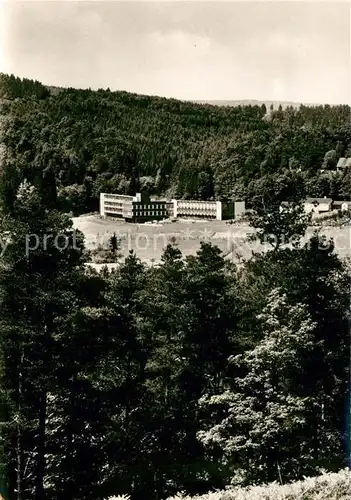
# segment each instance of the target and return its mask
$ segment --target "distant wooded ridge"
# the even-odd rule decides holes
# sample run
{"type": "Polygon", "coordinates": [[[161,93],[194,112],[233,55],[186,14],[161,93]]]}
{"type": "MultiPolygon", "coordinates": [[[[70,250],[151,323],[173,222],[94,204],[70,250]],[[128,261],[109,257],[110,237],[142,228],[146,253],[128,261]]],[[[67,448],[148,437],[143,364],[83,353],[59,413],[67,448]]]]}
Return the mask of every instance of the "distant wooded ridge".
{"type": "MultiPolygon", "coordinates": [[[[311,107],[318,106],[331,105],[327,103],[312,103],[293,101],[265,100],[250,99],[234,100],[223,100],[219,99],[205,100],[198,99],[198,100],[191,99],[169,98],[155,95],[149,97],[159,97],[167,99],[173,99],[182,102],[188,102],[198,104],[205,104],[217,106],[229,106],[233,107],[238,106],[262,106],[263,104],[269,109],[272,104],[275,111],[281,105],[284,110],[288,107],[298,108],[302,105],[311,107]]],[[[45,86],[52,94],[56,94],[65,89],[65,87],[53,86],[45,86]]],[[[120,92],[118,89],[112,92],[120,92]]],[[[144,94],[136,94],[141,96],[144,94]]]]}
{"type": "Polygon", "coordinates": [[[315,106],[323,106],[325,103],[311,103],[292,101],[263,100],[249,99],[245,99],[241,100],[192,100],[191,102],[202,104],[208,104],[218,106],[261,106],[264,104],[268,110],[272,104],[275,111],[281,105],[284,110],[288,107],[299,108],[300,105],[312,107],[315,106]]]}

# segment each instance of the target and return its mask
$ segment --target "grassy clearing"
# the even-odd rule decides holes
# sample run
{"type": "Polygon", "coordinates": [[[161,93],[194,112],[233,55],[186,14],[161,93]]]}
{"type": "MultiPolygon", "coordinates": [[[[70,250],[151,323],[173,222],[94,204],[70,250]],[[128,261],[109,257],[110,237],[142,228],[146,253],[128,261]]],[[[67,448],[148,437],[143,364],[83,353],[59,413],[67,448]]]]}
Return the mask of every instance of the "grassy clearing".
{"type": "MultiPolygon", "coordinates": [[[[238,254],[244,258],[250,258],[252,250],[262,251],[265,247],[257,243],[247,242],[247,235],[254,231],[246,223],[239,223],[234,225],[228,224],[224,221],[202,221],[180,220],[176,222],[167,221],[156,224],[128,224],[121,220],[102,219],[97,215],[87,215],[73,218],[73,226],[82,231],[85,237],[86,248],[93,251],[101,247],[106,248],[110,237],[116,233],[120,241],[120,251],[122,261],[128,255],[129,251],[133,249],[141,260],[148,264],[159,263],[165,246],[169,243],[175,243],[184,256],[194,255],[199,248],[201,241],[209,241],[220,248],[227,259],[238,262],[238,254]]],[[[325,226],[321,231],[328,239],[333,238],[336,251],[341,258],[351,255],[351,226],[333,227],[325,226]]],[[[310,227],[307,232],[306,239],[312,235],[316,227],[310,227]]],[[[98,259],[94,259],[95,265],[101,265],[103,255],[98,259]]],[[[111,263],[111,258],[103,261],[111,263]]]]}

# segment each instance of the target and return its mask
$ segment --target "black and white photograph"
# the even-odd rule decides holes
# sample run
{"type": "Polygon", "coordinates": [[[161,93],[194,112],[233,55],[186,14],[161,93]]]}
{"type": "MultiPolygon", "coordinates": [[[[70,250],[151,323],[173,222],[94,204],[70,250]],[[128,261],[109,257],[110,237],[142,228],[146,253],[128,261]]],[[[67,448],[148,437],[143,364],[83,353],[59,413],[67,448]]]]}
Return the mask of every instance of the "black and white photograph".
{"type": "Polygon", "coordinates": [[[319,0],[0,0],[0,500],[348,500],[351,496],[351,1],[319,0]]]}

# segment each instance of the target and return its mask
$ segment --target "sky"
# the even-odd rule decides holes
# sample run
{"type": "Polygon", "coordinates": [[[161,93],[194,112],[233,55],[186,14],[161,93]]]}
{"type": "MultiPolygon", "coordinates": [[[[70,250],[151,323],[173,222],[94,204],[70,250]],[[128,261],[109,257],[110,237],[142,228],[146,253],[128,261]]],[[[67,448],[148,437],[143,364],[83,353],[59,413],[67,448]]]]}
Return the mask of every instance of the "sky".
{"type": "Polygon", "coordinates": [[[259,2],[243,1],[140,1],[36,1],[0,0],[0,71],[38,80],[48,85],[84,88],[106,88],[190,100],[234,100],[249,99],[291,101],[311,103],[351,103],[350,21],[350,1],[324,1],[263,1],[259,2]]]}

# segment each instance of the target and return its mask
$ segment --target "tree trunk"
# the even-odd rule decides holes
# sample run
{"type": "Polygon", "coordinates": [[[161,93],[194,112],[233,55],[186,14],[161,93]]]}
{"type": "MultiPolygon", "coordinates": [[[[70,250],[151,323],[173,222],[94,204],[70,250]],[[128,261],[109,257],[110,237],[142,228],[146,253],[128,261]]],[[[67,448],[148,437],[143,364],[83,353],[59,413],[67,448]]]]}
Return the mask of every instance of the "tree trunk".
{"type": "Polygon", "coordinates": [[[23,452],[22,448],[21,431],[21,425],[20,421],[21,417],[21,412],[22,390],[22,369],[24,354],[21,354],[20,363],[18,377],[18,388],[17,423],[16,451],[16,464],[17,468],[16,475],[16,487],[17,491],[16,500],[22,500],[22,456],[23,452]]]}
{"type": "Polygon", "coordinates": [[[47,405],[46,396],[47,398],[46,390],[43,390],[40,395],[39,406],[39,414],[38,437],[38,445],[37,464],[37,468],[35,490],[35,500],[44,500],[45,496],[44,486],[45,466],[45,462],[46,420],[46,415],[47,405]]]}
{"type": "Polygon", "coordinates": [[[51,363],[51,356],[49,356],[48,345],[53,319],[51,313],[47,304],[44,304],[43,313],[43,328],[42,351],[42,358],[44,369],[41,376],[38,381],[40,385],[39,392],[38,426],[37,464],[35,482],[35,500],[44,500],[45,498],[44,480],[46,471],[46,461],[45,457],[46,447],[46,430],[47,408],[48,379],[51,375],[47,370],[51,363]]]}
{"type": "Polygon", "coordinates": [[[17,427],[16,458],[16,463],[17,467],[16,476],[16,484],[17,494],[16,496],[17,500],[22,500],[22,459],[21,438],[21,432],[20,425],[21,424],[17,423],[17,427]]]}

